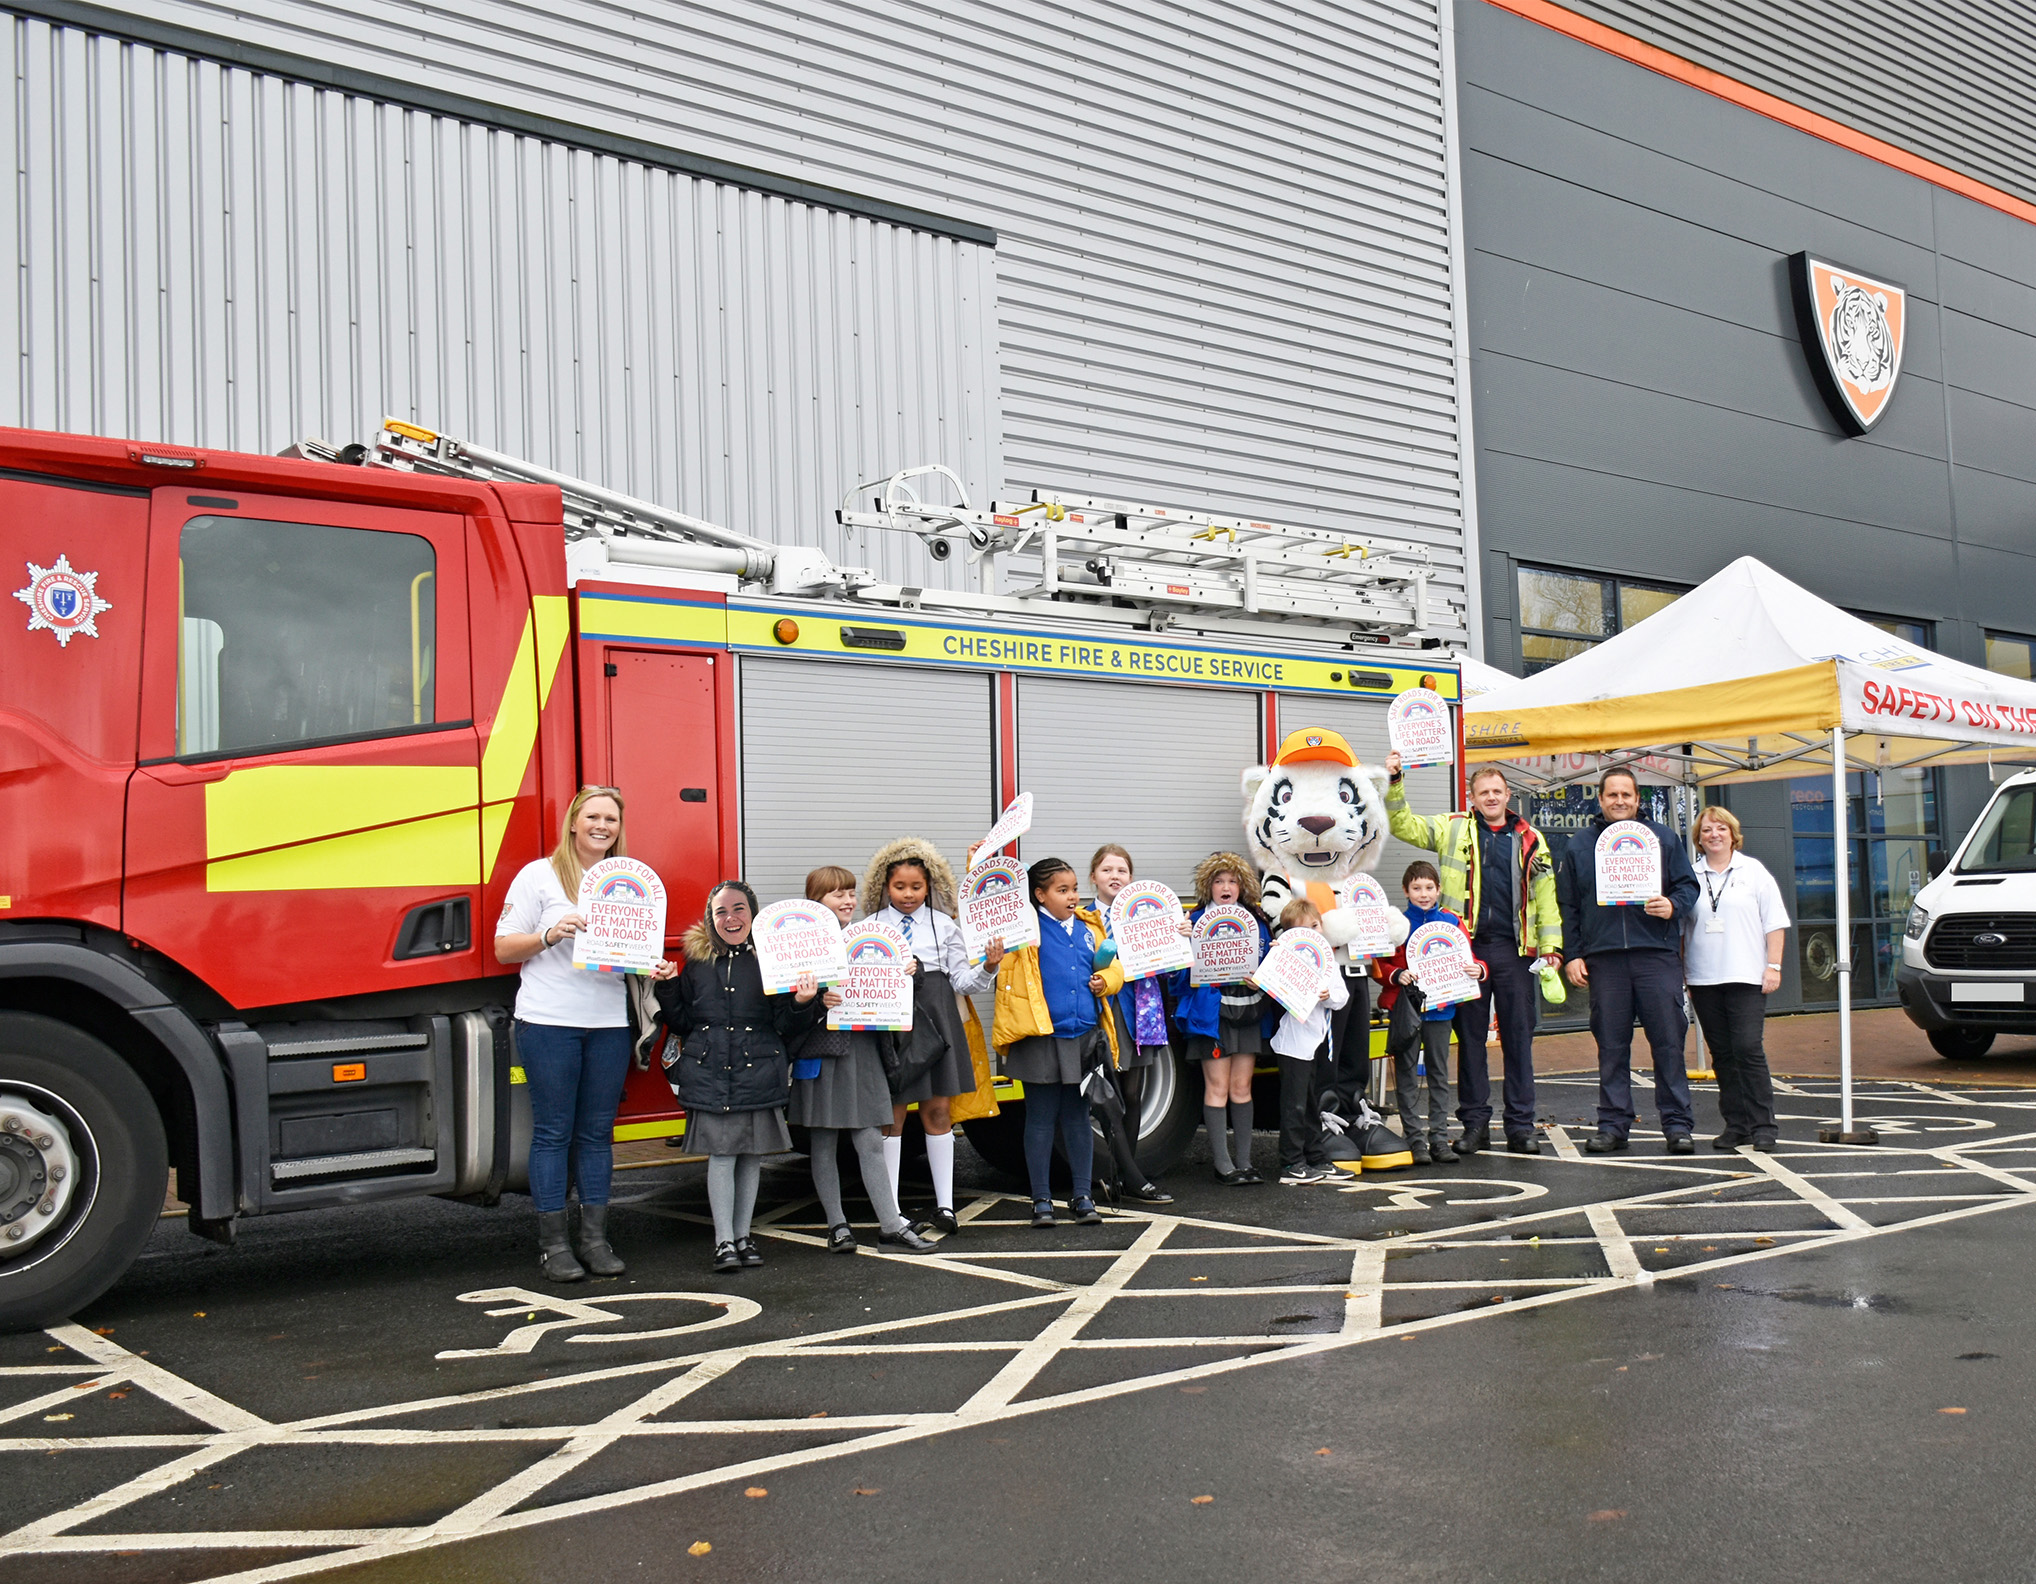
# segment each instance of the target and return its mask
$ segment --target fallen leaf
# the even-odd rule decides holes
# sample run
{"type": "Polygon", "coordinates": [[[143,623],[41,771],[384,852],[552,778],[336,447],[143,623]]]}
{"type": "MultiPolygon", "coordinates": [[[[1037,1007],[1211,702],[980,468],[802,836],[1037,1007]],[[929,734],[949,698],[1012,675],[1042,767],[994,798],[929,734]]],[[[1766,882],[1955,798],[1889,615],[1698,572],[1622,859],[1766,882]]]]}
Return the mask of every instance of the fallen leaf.
{"type": "Polygon", "coordinates": [[[114,1328],[110,1327],[95,1328],[94,1334],[102,1336],[109,1336],[114,1334],[114,1328]]]}
{"type": "Polygon", "coordinates": [[[1331,1449],[1327,1447],[1317,1449],[1315,1455],[1320,1456],[1324,1456],[1331,1455],[1331,1449]]]}
{"type": "Polygon", "coordinates": [[[1758,1237],[1753,1240],[1757,1246],[1773,1246],[1775,1242],[1774,1238],[1766,1237],[1758,1237]]]}
{"type": "Polygon", "coordinates": [[[44,1422],[59,1422],[74,1419],[74,1414],[67,1413],[47,1414],[43,1416],[44,1422]]]}
{"type": "Polygon", "coordinates": [[[1660,1253],[1664,1254],[1670,1251],[1665,1247],[1655,1247],[1652,1251],[1656,1253],[1660,1253]]]}
{"type": "Polygon", "coordinates": [[[63,1345],[55,1345],[46,1348],[45,1352],[57,1352],[64,1351],[63,1345]]]}
{"type": "Polygon", "coordinates": [[[822,1410],[806,1416],[810,1419],[815,1419],[828,1416],[828,1411],[822,1410]]]}
{"type": "Polygon", "coordinates": [[[1724,1283],[1718,1283],[1713,1285],[1720,1290],[1734,1290],[1734,1284],[1724,1283]]]}
{"type": "Polygon", "coordinates": [[[1504,1300],[1502,1296],[1493,1296],[1489,1301],[1493,1304],[1501,1304],[1504,1300]]]}
{"type": "Polygon", "coordinates": [[[1214,1500],[1213,1495],[1203,1494],[1191,1498],[1191,1504],[1200,1505],[1211,1504],[1214,1500]]]}
{"type": "Polygon", "coordinates": [[[1192,1282],[1206,1282],[1209,1278],[1206,1276],[1192,1276],[1188,1279],[1192,1282]]]}
{"type": "Polygon", "coordinates": [[[1963,1415],[1967,1413],[1967,1409],[1963,1407],[1945,1407],[1938,1410],[1941,1414],[1958,1415],[1963,1415]]]}
{"type": "Polygon", "coordinates": [[[858,1496],[873,1496],[881,1493],[881,1488],[873,1488],[857,1487],[853,1493],[858,1496]]]}
{"type": "Polygon", "coordinates": [[[767,1488],[756,1486],[745,1488],[744,1495],[749,1498],[754,1499],[764,1498],[769,1494],[767,1488]]]}
{"type": "Polygon", "coordinates": [[[695,1542],[688,1547],[688,1554],[694,1556],[702,1556],[711,1552],[712,1548],[711,1544],[703,1540],[695,1542]]]}
{"type": "Polygon", "coordinates": [[[1596,1523],[1602,1523],[1620,1520],[1628,1515],[1628,1510],[1622,1509],[1606,1509],[1593,1512],[1587,1516],[1587,1522],[1596,1523]]]}
{"type": "MultiPolygon", "coordinates": [[[[193,1315],[194,1318],[203,1318],[207,1317],[207,1312],[203,1311],[196,1311],[193,1315]]],[[[103,1334],[111,1334],[109,1333],[100,1333],[103,1334]]]]}
{"type": "Polygon", "coordinates": [[[1629,1367],[1625,1365],[1616,1366],[1615,1372],[1627,1372],[1629,1367]]]}
{"type": "Polygon", "coordinates": [[[123,1399],[129,1395],[126,1391],[114,1391],[109,1393],[109,1400],[118,1400],[123,1399]]]}
{"type": "Polygon", "coordinates": [[[1417,1340],[1416,1336],[1412,1334],[1406,1334],[1401,1336],[1400,1340],[1410,1342],[1417,1340]]]}

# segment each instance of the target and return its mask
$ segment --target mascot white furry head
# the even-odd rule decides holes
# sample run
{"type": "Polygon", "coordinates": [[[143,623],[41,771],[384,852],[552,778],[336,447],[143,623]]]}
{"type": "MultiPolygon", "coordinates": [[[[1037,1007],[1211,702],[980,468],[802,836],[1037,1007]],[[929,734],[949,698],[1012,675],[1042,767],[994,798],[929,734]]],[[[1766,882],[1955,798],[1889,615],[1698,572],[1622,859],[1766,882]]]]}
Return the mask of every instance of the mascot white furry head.
{"type": "MultiPolygon", "coordinates": [[[[1343,736],[1327,729],[1307,727],[1287,735],[1270,765],[1254,765],[1243,772],[1247,851],[1261,872],[1265,911],[1274,917],[1292,896],[1309,897],[1324,914],[1324,933],[1344,957],[1356,925],[1347,908],[1349,880],[1378,867],[1388,830],[1385,796],[1387,771],[1363,767],[1343,736]]],[[[1396,916],[1397,932],[1404,939],[1405,921],[1396,916]]]]}

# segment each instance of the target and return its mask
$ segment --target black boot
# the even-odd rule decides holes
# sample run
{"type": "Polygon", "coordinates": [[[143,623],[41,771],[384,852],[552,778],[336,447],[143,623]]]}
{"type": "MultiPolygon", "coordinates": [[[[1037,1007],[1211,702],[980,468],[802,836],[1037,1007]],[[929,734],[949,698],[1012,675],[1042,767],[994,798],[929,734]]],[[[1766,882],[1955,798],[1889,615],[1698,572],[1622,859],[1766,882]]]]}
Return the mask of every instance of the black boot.
{"type": "Polygon", "coordinates": [[[586,1279],[587,1272],[573,1255],[569,1242],[566,1209],[553,1212],[540,1212],[538,1218],[538,1236],[541,1273],[550,1281],[562,1283],[578,1282],[586,1279]]]}
{"type": "Polygon", "coordinates": [[[626,1269],[624,1262],[617,1256],[607,1240],[606,1221],[608,1207],[605,1203],[597,1205],[582,1204],[580,1211],[579,1234],[575,1242],[575,1251],[588,1272],[597,1277],[611,1277],[623,1274],[626,1269]]]}

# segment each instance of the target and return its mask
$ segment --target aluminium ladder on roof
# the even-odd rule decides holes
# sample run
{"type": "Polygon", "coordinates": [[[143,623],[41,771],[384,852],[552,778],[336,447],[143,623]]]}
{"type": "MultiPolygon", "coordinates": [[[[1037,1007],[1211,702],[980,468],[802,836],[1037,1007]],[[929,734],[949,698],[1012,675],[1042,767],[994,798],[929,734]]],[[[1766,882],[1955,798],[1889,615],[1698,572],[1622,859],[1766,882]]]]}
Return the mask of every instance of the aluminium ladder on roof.
{"type": "Polygon", "coordinates": [[[1428,625],[1427,584],[1434,570],[1427,546],[1327,530],[1040,489],[1025,503],[994,501],[985,510],[971,507],[963,482],[948,468],[930,464],[851,488],[836,519],[845,526],[916,534],[940,556],[964,540],[972,561],[1002,563],[1010,595],[1022,599],[1106,598],[1164,611],[1271,621],[1334,622],[1382,632],[1411,632],[1428,625]],[[916,480],[944,478],[960,501],[951,505],[922,500],[916,480]],[[850,503],[871,490],[879,494],[874,510],[858,510],[850,503]]]}
{"type": "Polygon", "coordinates": [[[845,527],[912,533],[940,560],[961,544],[988,584],[1005,583],[1003,593],[907,587],[879,582],[867,569],[836,567],[818,548],[777,545],[394,417],[384,420],[373,448],[338,448],[308,438],[298,449],[305,456],[485,481],[543,483],[561,490],[567,542],[599,540],[615,560],[717,572],[785,594],[830,592],[868,603],[909,607],[931,605],[1001,614],[1082,615],[1162,629],[1174,622],[1272,636],[1332,623],[1373,642],[1427,627],[1431,555],[1425,546],[1341,532],[1041,490],[1028,502],[973,508],[959,475],[941,464],[910,468],[848,490],[836,519],[845,527]],[[945,479],[959,504],[923,501],[915,480],[945,479]],[[879,493],[875,511],[855,511],[849,503],[871,490],[879,493]]]}

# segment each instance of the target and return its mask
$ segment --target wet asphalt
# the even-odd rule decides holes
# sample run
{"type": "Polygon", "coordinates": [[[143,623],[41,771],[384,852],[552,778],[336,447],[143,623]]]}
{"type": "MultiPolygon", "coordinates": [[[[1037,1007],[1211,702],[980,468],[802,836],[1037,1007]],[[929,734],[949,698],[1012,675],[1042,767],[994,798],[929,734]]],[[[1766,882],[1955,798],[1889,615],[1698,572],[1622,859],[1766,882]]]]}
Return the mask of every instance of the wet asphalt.
{"type": "MultiPolygon", "coordinates": [[[[1885,1123],[1881,1152],[1814,1145],[1828,1085],[1783,1100],[1786,1150],[1769,1165],[1711,1154],[1670,1160],[1646,1134],[1612,1161],[1494,1156],[1327,1189],[1221,1189],[1198,1158],[1168,1180],[1178,1204],[1097,1227],[1031,1232],[1002,1178],[966,1163],[959,1198],[972,1219],[938,1263],[825,1254],[801,1159],[767,1171],[760,1215],[768,1264],[736,1276],[709,1275],[700,1167],[675,1165],[618,1176],[613,1225],[629,1276],[560,1290],[537,1280],[527,1200],[487,1209],[431,1201],[250,1223],[227,1251],[166,1222],[135,1271],[70,1330],[0,1339],[0,1445],[13,1579],[597,1581],[652,1576],[819,1581],[1367,1579],[2029,1579],[2036,1518],[2026,1493],[2036,1436],[2031,1390],[2036,1091],[1867,1087],[1860,1111],[1885,1123]]],[[[1546,1084],[1543,1112],[1579,1142],[1589,1091],[1546,1084]]]]}

